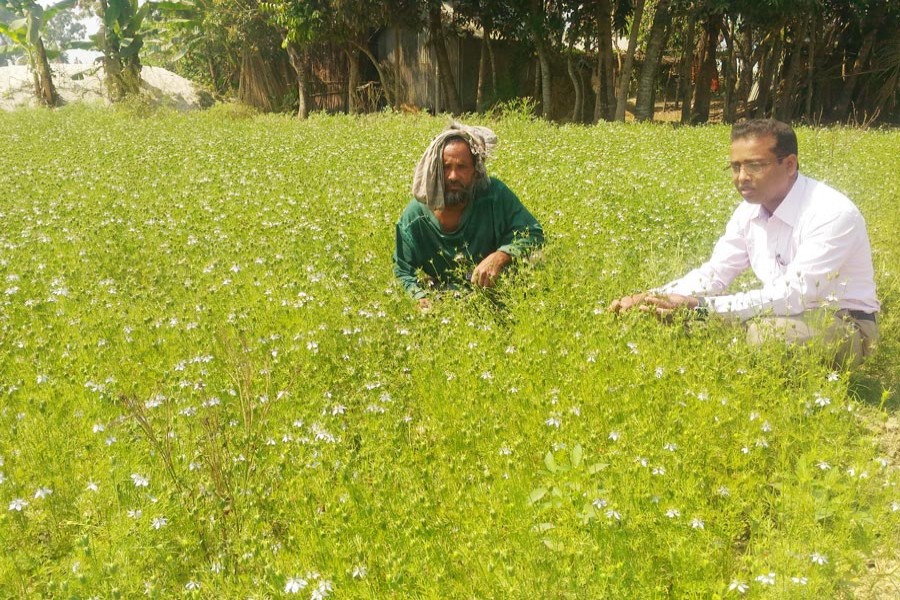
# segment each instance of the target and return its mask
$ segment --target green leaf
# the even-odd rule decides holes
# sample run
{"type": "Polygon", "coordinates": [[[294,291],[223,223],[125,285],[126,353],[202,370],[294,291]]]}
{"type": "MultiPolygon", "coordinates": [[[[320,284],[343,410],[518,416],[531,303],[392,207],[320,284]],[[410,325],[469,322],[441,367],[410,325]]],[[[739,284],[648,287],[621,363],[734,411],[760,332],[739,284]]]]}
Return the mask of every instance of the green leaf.
{"type": "Polygon", "coordinates": [[[583,453],[583,449],[580,444],[576,444],[573,448],[571,452],[571,463],[573,468],[578,469],[582,463],[583,453]]]}
{"type": "Polygon", "coordinates": [[[78,0],[64,0],[47,8],[44,13],[44,21],[47,22],[51,20],[56,14],[74,7],[78,4],[78,0]]]}
{"type": "Polygon", "coordinates": [[[555,461],[555,459],[552,452],[548,451],[544,458],[544,462],[546,467],[551,473],[555,473],[559,471],[559,468],[555,461]]]}
{"type": "Polygon", "coordinates": [[[530,493],[529,498],[529,502],[532,504],[536,503],[542,499],[547,493],[547,489],[543,487],[537,488],[530,493]]]}
{"type": "Polygon", "coordinates": [[[592,475],[597,473],[609,467],[609,463],[595,463],[588,468],[588,473],[592,475]]]}

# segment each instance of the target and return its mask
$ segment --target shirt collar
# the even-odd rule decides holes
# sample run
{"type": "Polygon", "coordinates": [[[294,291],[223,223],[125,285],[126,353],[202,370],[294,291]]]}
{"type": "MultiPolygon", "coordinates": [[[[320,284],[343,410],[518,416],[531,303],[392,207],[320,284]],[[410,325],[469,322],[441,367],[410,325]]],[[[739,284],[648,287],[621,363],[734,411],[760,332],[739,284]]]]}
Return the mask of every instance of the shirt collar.
{"type": "Polygon", "coordinates": [[[776,209],[773,215],[783,222],[792,227],[796,226],[798,220],[802,202],[804,196],[808,181],[806,177],[798,172],[797,178],[786,196],[776,209]]]}
{"type": "Polygon", "coordinates": [[[775,212],[770,214],[766,208],[761,205],[754,205],[755,211],[751,218],[754,219],[760,219],[766,221],[772,217],[776,217],[781,221],[792,227],[796,226],[799,215],[801,205],[801,201],[804,195],[808,179],[799,172],[797,178],[786,196],[776,209],[775,212]]]}

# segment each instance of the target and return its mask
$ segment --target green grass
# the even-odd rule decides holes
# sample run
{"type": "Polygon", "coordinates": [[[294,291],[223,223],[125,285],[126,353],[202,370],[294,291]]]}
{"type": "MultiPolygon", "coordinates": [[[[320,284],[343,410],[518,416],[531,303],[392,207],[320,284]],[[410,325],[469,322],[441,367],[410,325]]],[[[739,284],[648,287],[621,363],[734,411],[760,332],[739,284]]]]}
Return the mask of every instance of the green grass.
{"type": "Polygon", "coordinates": [[[896,412],[900,350],[898,346],[900,133],[843,129],[799,129],[802,170],[849,194],[867,217],[883,308],[881,348],[859,373],[832,373],[813,352],[749,348],[735,326],[664,325],[635,314],[616,319],[602,310],[612,298],[665,282],[704,260],[738,200],[724,166],[729,133],[725,127],[677,128],[650,125],[559,127],[514,116],[490,123],[502,141],[489,170],[507,183],[542,222],[549,241],[542,264],[507,278],[497,291],[444,299],[427,315],[418,314],[392,279],[393,226],[408,198],[413,166],[444,118],[391,116],[314,117],[305,123],[281,116],[242,117],[225,109],[185,115],[73,108],[0,114],[0,347],[0,594],[9,598],[255,597],[409,598],[582,598],[733,597],[747,584],[745,597],[834,598],[872,584],[866,561],[893,556],[900,540],[900,495],[895,451],[871,430],[896,412]]]}

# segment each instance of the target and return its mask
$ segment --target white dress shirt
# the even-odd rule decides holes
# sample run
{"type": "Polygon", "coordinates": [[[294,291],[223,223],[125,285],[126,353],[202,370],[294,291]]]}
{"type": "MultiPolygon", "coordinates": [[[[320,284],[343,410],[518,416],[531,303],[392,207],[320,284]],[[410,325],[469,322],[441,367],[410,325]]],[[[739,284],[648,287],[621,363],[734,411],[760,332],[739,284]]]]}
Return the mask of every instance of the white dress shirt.
{"type": "Polygon", "coordinates": [[[795,315],[814,308],[827,307],[875,312],[881,307],[876,297],[871,250],[864,219],[855,205],[844,195],[823,183],[799,174],[798,178],[785,198],[772,214],[762,206],[744,201],[737,208],[727,224],[725,233],[718,241],[709,260],[683,277],[665,285],[658,291],[705,297],[710,311],[744,320],[760,314],[783,316],[795,315]],[[750,266],[763,287],[750,291],[722,295],[731,282],[750,266]]]}

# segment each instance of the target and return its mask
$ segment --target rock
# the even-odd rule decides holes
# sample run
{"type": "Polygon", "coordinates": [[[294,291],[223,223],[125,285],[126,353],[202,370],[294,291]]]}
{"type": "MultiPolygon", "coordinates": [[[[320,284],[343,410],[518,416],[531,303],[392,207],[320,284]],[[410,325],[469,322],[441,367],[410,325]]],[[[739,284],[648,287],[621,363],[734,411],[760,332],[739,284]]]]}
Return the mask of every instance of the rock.
{"type": "MultiPolygon", "coordinates": [[[[191,81],[160,67],[144,66],[141,71],[143,90],[154,102],[180,110],[190,110],[208,107],[214,103],[211,95],[201,90],[191,81]]],[[[78,102],[109,103],[104,84],[104,71],[99,65],[68,64],[51,64],[53,82],[64,104],[78,102]]],[[[6,110],[37,105],[33,90],[33,76],[28,66],[8,66],[0,68],[0,109],[6,110]]]]}

